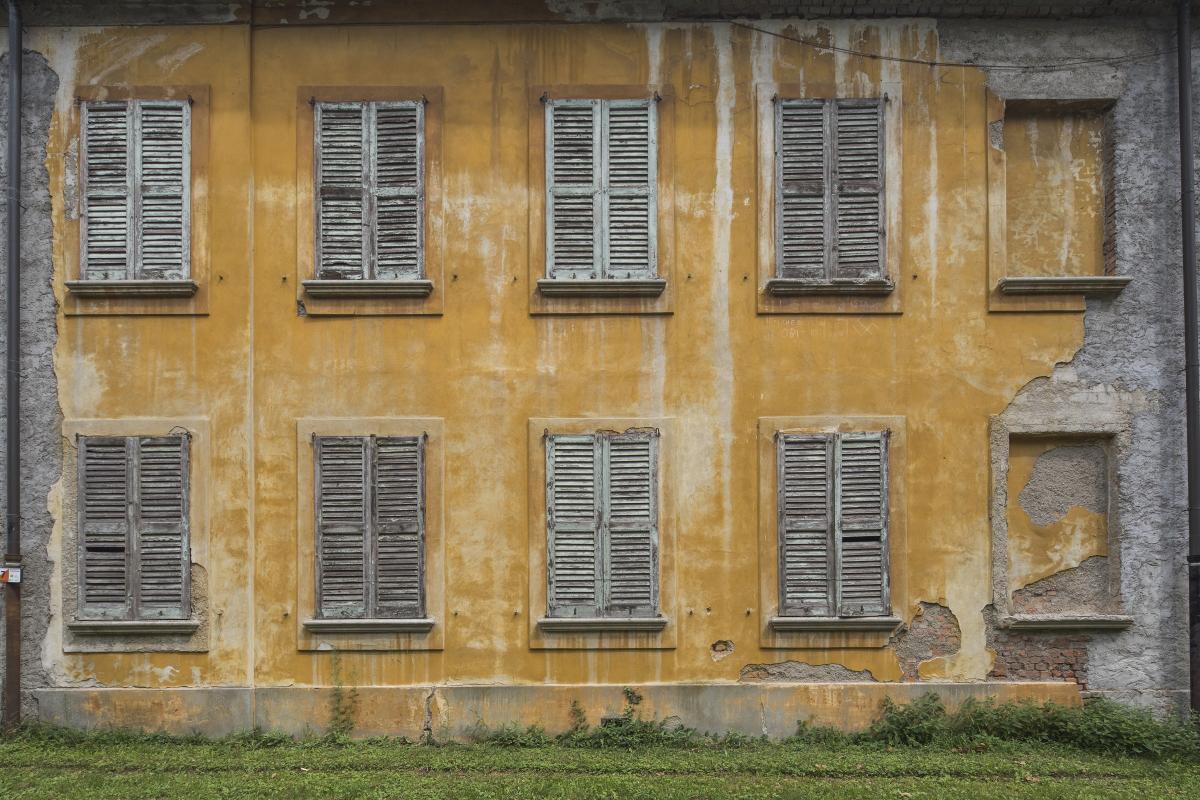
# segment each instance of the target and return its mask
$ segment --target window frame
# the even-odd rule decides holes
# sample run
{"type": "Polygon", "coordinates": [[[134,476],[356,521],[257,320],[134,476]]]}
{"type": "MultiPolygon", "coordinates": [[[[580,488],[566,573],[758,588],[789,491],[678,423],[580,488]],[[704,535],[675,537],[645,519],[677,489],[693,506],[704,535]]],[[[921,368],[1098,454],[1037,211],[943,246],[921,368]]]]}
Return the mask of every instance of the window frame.
{"type": "MultiPolygon", "coordinates": [[[[345,100],[337,101],[313,100],[314,123],[313,127],[314,189],[313,195],[314,269],[310,282],[330,282],[340,280],[403,283],[426,280],[425,265],[425,220],[427,213],[425,198],[425,109],[428,101],[423,97],[418,99],[398,100],[345,100]],[[321,202],[327,195],[341,196],[336,187],[328,186],[321,181],[322,145],[320,118],[325,110],[359,110],[363,117],[362,149],[363,157],[363,176],[358,195],[362,199],[363,233],[361,278],[322,278],[321,202]],[[416,275],[396,278],[378,278],[378,219],[376,213],[380,197],[390,197],[412,197],[416,199],[417,217],[417,249],[418,267],[416,275]],[[410,108],[416,111],[416,163],[417,175],[415,187],[396,187],[382,190],[378,184],[375,155],[378,150],[376,118],[380,108],[410,108]]],[[[310,292],[319,291],[321,287],[314,285],[309,287],[310,292]]],[[[347,191],[344,196],[353,196],[347,191]]]]}
{"type": "Polygon", "coordinates": [[[192,610],[191,594],[190,485],[191,434],[186,432],[161,435],[105,435],[77,434],[77,520],[78,526],[76,546],[78,593],[76,619],[81,622],[105,621],[139,623],[162,621],[185,622],[191,620],[192,610]],[[182,444],[181,469],[181,554],[182,570],[180,575],[181,605],[178,615],[169,613],[147,614],[142,612],[140,541],[146,523],[140,516],[142,488],[138,467],[141,461],[143,441],[149,439],[179,439],[182,444]],[[84,511],[87,460],[84,455],[89,444],[123,441],[126,464],[126,506],[124,558],[125,562],[125,607],[120,613],[95,613],[86,602],[85,592],[87,571],[86,560],[86,517],[84,511]]]}
{"type": "Polygon", "coordinates": [[[798,315],[903,314],[906,280],[902,280],[905,242],[901,196],[903,186],[905,110],[902,84],[895,80],[880,80],[871,82],[820,80],[804,84],[764,82],[755,83],[757,194],[757,261],[756,312],[760,315],[798,315]],[[882,136],[884,175],[881,199],[884,244],[882,257],[884,282],[814,283],[778,277],[779,247],[777,243],[778,205],[776,144],[779,136],[777,115],[780,97],[789,100],[853,101],[878,99],[883,101],[882,136]]]}
{"type": "Polygon", "coordinates": [[[382,436],[373,434],[343,436],[312,434],[314,477],[314,529],[316,537],[316,601],[314,622],[319,627],[322,621],[371,620],[426,620],[425,552],[426,540],[425,474],[427,435],[382,436]],[[323,567],[322,552],[322,526],[320,519],[321,462],[317,455],[322,441],[328,439],[356,439],[364,441],[363,513],[364,563],[363,587],[365,595],[363,612],[360,616],[328,614],[323,607],[322,584],[323,567]],[[378,486],[378,444],[381,439],[392,440],[411,439],[417,441],[418,453],[418,594],[417,613],[409,616],[398,616],[381,609],[378,598],[378,558],[379,542],[376,517],[378,486]]]}
{"type": "Polygon", "coordinates": [[[661,572],[659,553],[659,486],[657,478],[659,466],[660,431],[656,429],[630,429],[622,432],[598,431],[587,433],[556,433],[547,431],[544,436],[547,484],[546,505],[547,589],[546,624],[552,626],[560,620],[566,623],[577,619],[578,615],[562,613],[565,608],[554,605],[555,587],[554,556],[556,533],[562,529],[555,519],[551,489],[556,479],[554,439],[589,439],[592,443],[596,473],[595,497],[596,589],[597,604],[585,616],[593,620],[630,621],[632,625],[638,620],[656,621],[663,617],[659,603],[661,572]],[[612,499],[613,494],[611,462],[612,444],[615,440],[647,441],[649,445],[650,510],[648,523],[651,554],[650,602],[648,608],[626,607],[626,613],[618,613],[620,609],[612,600],[612,530],[636,530],[639,526],[627,526],[613,520],[612,499]]]}

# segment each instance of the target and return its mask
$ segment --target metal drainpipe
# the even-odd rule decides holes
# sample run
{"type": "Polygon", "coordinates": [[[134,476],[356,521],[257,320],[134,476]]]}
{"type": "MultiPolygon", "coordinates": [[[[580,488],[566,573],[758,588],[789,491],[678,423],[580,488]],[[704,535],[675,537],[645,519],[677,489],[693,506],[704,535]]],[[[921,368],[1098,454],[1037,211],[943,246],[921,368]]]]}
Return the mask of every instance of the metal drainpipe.
{"type": "MultiPolygon", "coordinates": [[[[16,0],[8,0],[8,79],[7,242],[6,433],[6,549],[3,566],[18,566],[20,562],[20,294],[21,211],[20,204],[22,61],[22,39],[20,11],[16,0]]],[[[7,732],[19,724],[21,712],[21,611],[20,582],[5,582],[5,655],[3,727],[7,732]]]]}
{"type": "Polygon", "coordinates": [[[1200,712],[1200,343],[1198,339],[1195,258],[1194,153],[1192,133],[1191,82],[1191,0],[1178,0],[1177,40],[1180,161],[1185,354],[1186,360],[1185,384],[1188,482],[1188,544],[1190,701],[1192,710],[1200,712]]]}

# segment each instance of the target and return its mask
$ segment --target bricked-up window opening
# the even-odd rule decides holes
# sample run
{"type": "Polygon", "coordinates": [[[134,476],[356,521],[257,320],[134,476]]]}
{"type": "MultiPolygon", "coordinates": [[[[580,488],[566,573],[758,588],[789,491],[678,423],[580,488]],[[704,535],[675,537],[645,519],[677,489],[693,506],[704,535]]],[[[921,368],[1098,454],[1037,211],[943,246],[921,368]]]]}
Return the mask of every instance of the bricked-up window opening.
{"type": "Polygon", "coordinates": [[[184,281],[190,274],[190,191],[191,107],[187,100],[134,100],[121,102],[86,102],[82,104],[82,162],[81,278],[98,281],[141,280],[184,281]]]}
{"type": "Polygon", "coordinates": [[[654,100],[547,100],[546,105],[546,274],[549,279],[582,280],[635,280],[657,277],[657,108],[654,100]]]}
{"type": "Polygon", "coordinates": [[[657,485],[659,433],[655,430],[575,435],[557,434],[546,437],[549,607],[547,616],[561,618],[658,617],[658,508],[657,485]]]}
{"type": "Polygon", "coordinates": [[[189,436],[183,435],[156,437],[81,437],[79,441],[79,554],[80,617],[86,619],[131,620],[186,619],[190,611],[190,569],[188,511],[188,466],[189,436]]]}
{"type": "Polygon", "coordinates": [[[424,104],[423,100],[378,102],[324,102],[315,104],[316,246],[318,280],[416,280],[424,277],[424,104]]]}
{"type": "Polygon", "coordinates": [[[424,616],[425,465],[426,436],[390,437],[362,436],[354,437],[314,437],[317,549],[317,616],[328,619],[395,618],[420,618],[424,616]]]}
{"type": "Polygon", "coordinates": [[[884,101],[880,99],[781,99],[776,101],[775,203],[776,277],[816,284],[881,283],[885,281],[884,180],[884,101]]]}
{"type": "Polygon", "coordinates": [[[890,613],[888,585],[888,432],[782,434],[777,437],[780,610],[783,616],[846,617],[882,616],[890,613]]]}

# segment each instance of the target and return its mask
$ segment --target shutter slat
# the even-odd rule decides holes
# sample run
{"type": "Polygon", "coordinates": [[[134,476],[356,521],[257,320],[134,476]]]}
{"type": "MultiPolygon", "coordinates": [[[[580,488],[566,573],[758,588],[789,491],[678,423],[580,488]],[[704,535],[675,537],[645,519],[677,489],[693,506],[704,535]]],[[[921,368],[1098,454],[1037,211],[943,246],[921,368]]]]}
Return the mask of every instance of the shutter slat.
{"type": "Polygon", "coordinates": [[[780,575],[782,613],[786,615],[802,615],[823,616],[831,613],[831,513],[833,473],[831,436],[822,434],[781,436],[779,445],[780,575]]]}
{"type": "Polygon", "coordinates": [[[125,616],[129,608],[128,599],[129,467],[129,457],[126,440],[121,438],[85,437],[80,440],[79,450],[81,555],[80,559],[82,616],[114,618],[125,616]]]}
{"type": "Polygon", "coordinates": [[[140,438],[138,448],[138,496],[139,500],[138,549],[139,576],[138,601],[144,617],[183,617],[186,612],[187,571],[190,567],[187,537],[187,438],[182,436],[140,438]]]}
{"type": "Polygon", "coordinates": [[[366,526],[367,448],[365,439],[354,437],[319,437],[315,440],[317,469],[318,588],[320,613],[325,616],[336,617],[362,616],[366,610],[366,526]]]}
{"type": "Polygon", "coordinates": [[[590,616],[598,614],[600,604],[598,569],[599,565],[597,491],[598,473],[596,437],[560,435],[548,437],[548,495],[550,611],[551,616],[590,616]]]}
{"type": "Polygon", "coordinates": [[[608,589],[607,606],[610,611],[645,614],[653,613],[656,606],[657,540],[656,475],[656,435],[650,433],[615,434],[607,437],[608,514],[607,525],[607,559],[608,589]]]}
{"type": "Polygon", "coordinates": [[[417,196],[400,196],[396,197],[378,197],[376,204],[376,278],[383,280],[415,279],[420,277],[422,272],[422,202],[417,196]]]}
{"type": "Polygon", "coordinates": [[[84,243],[81,271],[84,278],[91,280],[115,280],[132,277],[130,263],[131,239],[129,227],[130,205],[130,115],[126,104],[86,103],[84,107],[83,136],[84,179],[86,184],[84,202],[84,243]]]}
{"type": "Polygon", "coordinates": [[[595,119],[597,105],[592,103],[584,105],[573,105],[555,104],[550,107],[552,140],[551,183],[556,186],[565,186],[569,185],[590,187],[596,184],[595,119]]]}
{"type": "Polygon", "coordinates": [[[377,616],[396,616],[418,617],[422,615],[423,599],[423,440],[419,437],[382,437],[377,440],[375,458],[375,521],[376,555],[375,565],[377,616]]]}
{"type": "Polygon", "coordinates": [[[887,523],[887,442],[885,433],[842,434],[838,442],[837,526],[839,565],[839,614],[851,616],[882,614],[886,611],[887,593],[886,537],[887,523]]]}
{"type": "Polygon", "coordinates": [[[187,206],[190,178],[188,143],[189,135],[189,106],[184,102],[138,103],[140,139],[138,143],[141,208],[138,237],[140,268],[140,277],[147,279],[182,280],[188,273],[187,206]]]}
{"type": "Polygon", "coordinates": [[[317,173],[319,181],[317,215],[318,276],[322,279],[360,279],[364,277],[364,244],[365,226],[364,119],[365,108],[362,103],[347,107],[329,104],[317,104],[317,173]]]}
{"type": "Polygon", "coordinates": [[[882,276],[883,229],[882,210],[883,174],[881,122],[883,105],[877,100],[865,101],[839,100],[836,109],[836,139],[837,157],[835,167],[837,179],[836,221],[836,277],[843,279],[862,279],[882,276]]]}

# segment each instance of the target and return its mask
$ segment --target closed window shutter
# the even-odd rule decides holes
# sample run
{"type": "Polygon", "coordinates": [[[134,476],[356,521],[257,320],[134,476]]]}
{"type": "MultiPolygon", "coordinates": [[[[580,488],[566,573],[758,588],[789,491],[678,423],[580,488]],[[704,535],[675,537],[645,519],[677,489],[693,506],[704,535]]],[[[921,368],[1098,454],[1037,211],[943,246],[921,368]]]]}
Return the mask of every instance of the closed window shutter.
{"type": "Polygon", "coordinates": [[[550,612],[552,616],[595,616],[600,613],[601,549],[599,539],[599,505],[601,476],[598,438],[591,435],[553,435],[548,438],[547,455],[548,493],[548,560],[550,612]]]}
{"type": "Polygon", "coordinates": [[[365,242],[366,234],[368,183],[368,163],[365,155],[368,129],[364,122],[366,107],[360,103],[347,104],[317,104],[316,109],[318,198],[317,203],[317,226],[318,274],[320,279],[361,279],[365,277],[364,253],[368,252],[369,244],[365,242]]]}
{"type": "Polygon", "coordinates": [[[315,439],[317,536],[318,540],[318,609],[322,616],[335,618],[363,617],[367,608],[367,534],[368,440],[360,437],[319,437],[315,439]]]}
{"type": "Polygon", "coordinates": [[[604,228],[607,239],[604,257],[605,277],[616,279],[650,277],[655,274],[656,246],[656,104],[649,101],[610,101],[604,105],[605,160],[606,168],[604,199],[604,228]]]}
{"type": "Polygon", "coordinates": [[[83,437],[79,446],[79,505],[81,539],[80,551],[81,617],[125,619],[132,611],[129,594],[128,547],[131,517],[130,476],[130,455],[125,438],[83,437]]]}
{"type": "Polygon", "coordinates": [[[140,438],[137,450],[137,526],[136,547],[138,567],[138,588],[136,600],[141,618],[185,618],[188,612],[187,592],[190,563],[188,547],[188,439],[182,436],[140,438]]]}
{"type": "Polygon", "coordinates": [[[120,280],[134,277],[132,258],[131,216],[133,203],[130,146],[132,139],[132,122],[128,106],[124,103],[85,103],[82,110],[84,199],[81,229],[83,233],[81,274],[87,280],[120,280]]]}
{"type": "Polygon", "coordinates": [[[188,141],[190,128],[190,106],[185,102],[147,102],[136,103],[137,176],[140,183],[136,197],[140,207],[135,210],[137,243],[135,249],[139,256],[140,277],[145,279],[181,280],[187,277],[190,245],[188,231],[190,160],[188,141]]]}
{"type": "Polygon", "coordinates": [[[657,435],[646,433],[612,435],[606,438],[608,486],[606,524],[607,611],[615,615],[652,616],[657,608],[657,498],[656,485],[657,435]]]}
{"type": "Polygon", "coordinates": [[[776,134],[776,218],[778,275],[783,278],[822,281],[827,278],[826,266],[831,239],[829,232],[828,209],[829,168],[827,154],[829,143],[827,103],[821,100],[780,100],[776,106],[777,125],[776,134]]]}
{"type": "Polygon", "coordinates": [[[888,607],[887,523],[888,519],[887,463],[887,432],[841,434],[837,441],[836,464],[837,481],[836,496],[836,534],[838,565],[838,614],[844,616],[863,616],[884,614],[888,607]]]}
{"type": "Polygon", "coordinates": [[[600,196],[602,172],[600,158],[602,149],[599,101],[554,101],[547,108],[548,162],[547,166],[548,212],[547,251],[550,278],[598,278],[601,252],[596,233],[597,224],[601,218],[600,196]]]}
{"type": "Polygon", "coordinates": [[[779,500],[779,557],[781,610],[784,615],[807,616],[829,616],[832,612],[832,560],[833,436],[826,433],[780,436],[778,448],[779,500]]]}
{"type": "Polygon", "coordinates": [[[374,189],[375,277],[382,280],[417,279],[423,274],[423,144],[424,102],[371,104],[374,117],[374,162],[373,167],[374,189]]]}
{"type": "Polygon", "coordinates": [[[881,100],[843,100],[836,102],[836,156],[834,164],[836,188],[836,210],[835,215],[836,241],[834,278],[846,280],[878,278],[883,274],[883,186],[884,180],[882,138],[883,105],[881,100]]]}
{"type": "Polygon", "coordinates": [[[386,437],[376,439],[374,479],[375,598],[376,616],[417,618],[423,615],[424,471],[423,467],[424,437],[386,437]]]}

